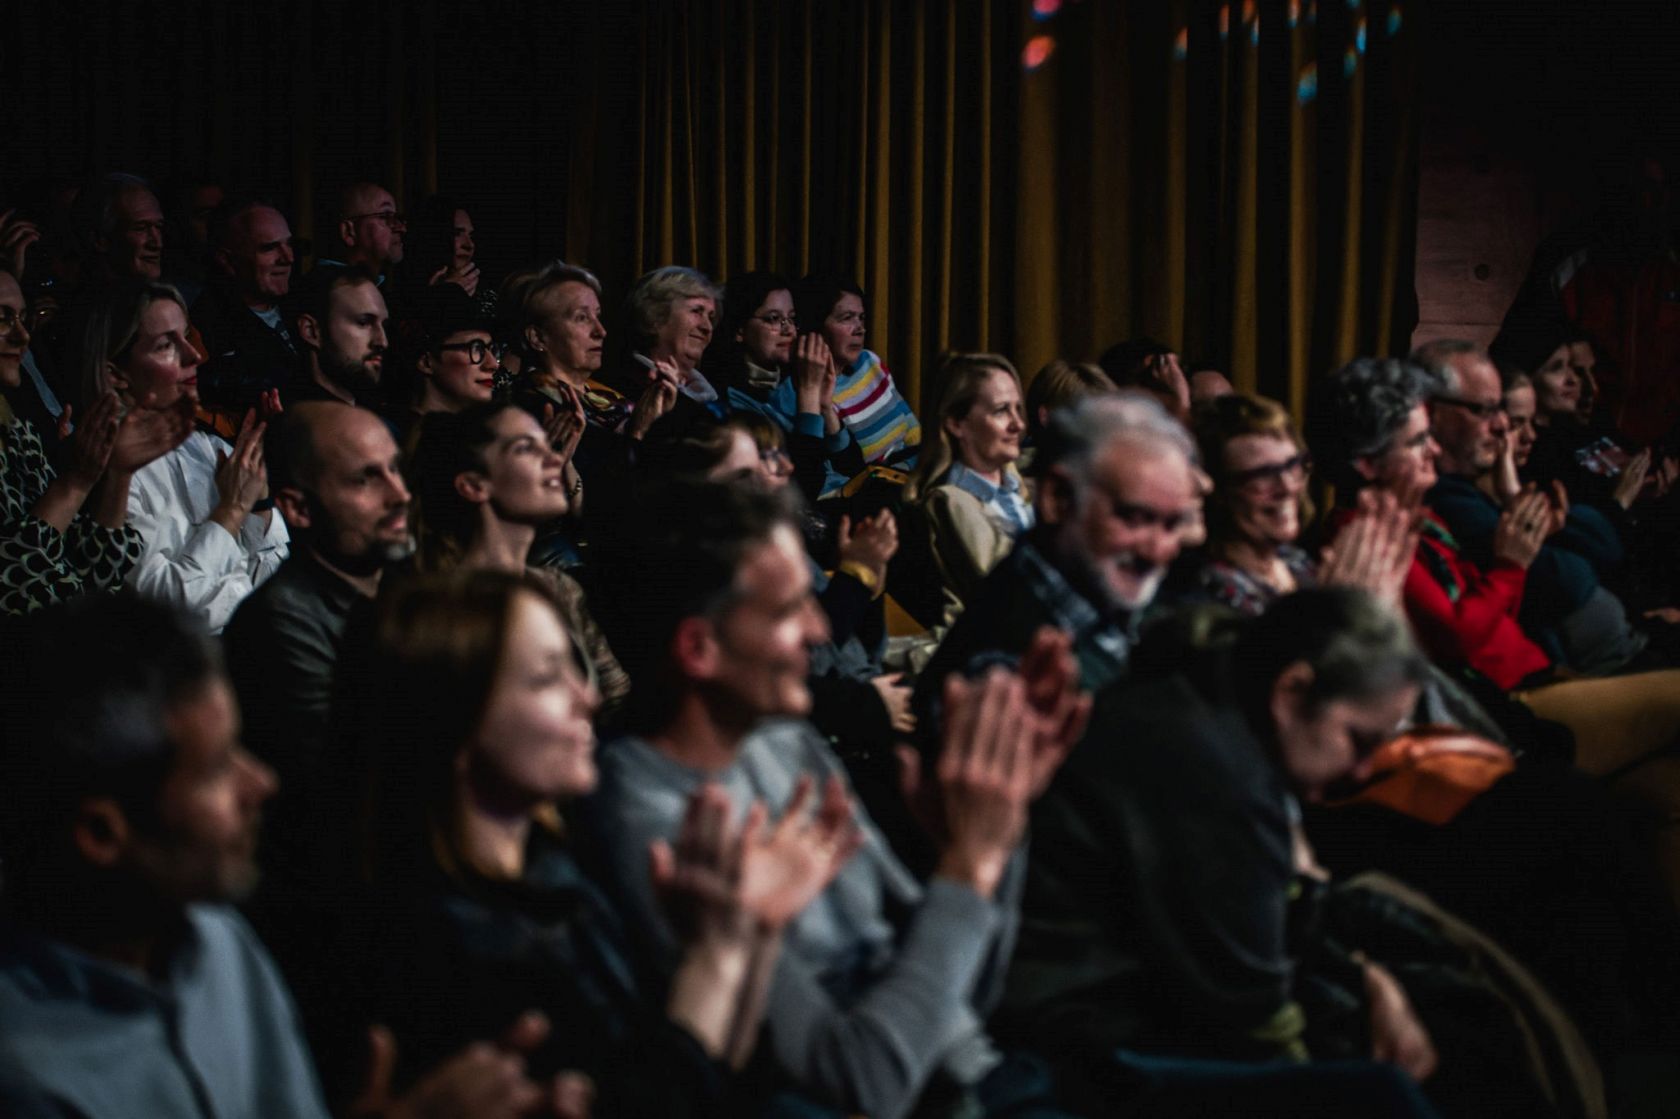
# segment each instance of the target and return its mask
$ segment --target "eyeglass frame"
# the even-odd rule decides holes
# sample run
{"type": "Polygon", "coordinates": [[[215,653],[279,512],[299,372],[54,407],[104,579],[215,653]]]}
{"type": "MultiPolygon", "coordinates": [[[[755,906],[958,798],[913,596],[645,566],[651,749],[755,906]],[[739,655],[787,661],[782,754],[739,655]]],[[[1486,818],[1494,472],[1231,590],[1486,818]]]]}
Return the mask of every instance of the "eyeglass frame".
{"type": "Polygon", "coordinates": [[[508,347],[505,343],[493,340],[473,339],[465,342],[439,343],[434,348],[437,352],[450,351],[466,352],[472,365],[483,365],[485,355],[493,356],[499,364],[508,347]],[[474,357],[472,353],[473,349],[479,349],[479,355],[474,357]]]}
{"type": "Polygon", "coordinates": [[[1303,449],[1290,458],[1280,462],[1258,466],[1225,474],[1224,481],[1232,488],[1244,488],[1261,482],[1274,486],[1280,484],[1285,478],[1298,472],[1303,481],[1310,476],[1314,465],[1311,454],[1303,449]]]}
{"type": "Polygon", "coordinates": [[[1503,400],[1495,404],[1484,403],[1451,396],[1440,395],[1432,398],[1432,403],[1441,403],[1453,405],[1464,409],[1484,423],[1498,415],[1507,414],[1507,409],[1503,400]]]}
{"type": "Polygon", "coordinates": [[[798,329],[796,316],[783,316],[778,312],[771,315],[753,315],[749,317],[767,326],[778,333],[791,330],[796,333],[798,329]]]}

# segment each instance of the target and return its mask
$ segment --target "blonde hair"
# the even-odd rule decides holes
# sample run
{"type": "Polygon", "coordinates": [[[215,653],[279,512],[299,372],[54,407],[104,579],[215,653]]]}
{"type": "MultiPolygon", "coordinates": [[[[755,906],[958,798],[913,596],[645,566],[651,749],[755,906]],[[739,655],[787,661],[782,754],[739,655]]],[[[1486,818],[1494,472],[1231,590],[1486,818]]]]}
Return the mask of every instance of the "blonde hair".
{"type": "Polygon", "coordinates": [[[75,380],[82,394],[78,406],[85,410],[112,388],[109,366],[124,364],[128,351],[138,337],[142,315],[152,303],[167,299],[176,303],[187,314],[186,303],[175,287],[157,281],[127,279],[114,282],[91,305],[79,323],[80,344],[74,358],[75,380]]]}
{"type": "MultiPolygon", "coordinates": [[[[1218,543],[1228,539],[1232,524],[1225,502],[1230,492],[1225,456],[1226,447],[1235,439],[1246,436],[1259,436],[1286,440],[1300,453],[1307,449],[1288,410],[1278,402],[1261,396],[1233,393],[1207,402],[1195,412],[1194,426],[1203,466],[1214,483],[1214,499],[1204,502],[1210,543],[1218,543]]],[[[1313,519],[1314,507],[1307,490],[1303,488],[1299,503],[1299,520],[1304,527],[1313,519]]]]}
{"type": "Polygon", "coordinates": [[[1088,396],[1118,391],[1118,387],[1099,365],[1088,362],[1075,363],[1058,357],[1040,369],[1027,386],[1025,408],[1029,430],[1035,440],[1045,427],[1040,417],[1088,396]]]}
{"type": "Polygon", "coordinates": [[[924,426],[924,432],[932,431],[931,439],[925,434],[920,448],[917,469],[905,487],[903,497],[906,502],[916,502],[941,481],[956,460],[956,453],[945,427],[946,420],[965,417],[977,401],[982,385],[996,371],[1006,372],[1020,389],[1020,376],[1014,365],[1004,356],[993,353],[952,353],[943,356],[936,374],[938,392],[936,409],[924,426]]]}

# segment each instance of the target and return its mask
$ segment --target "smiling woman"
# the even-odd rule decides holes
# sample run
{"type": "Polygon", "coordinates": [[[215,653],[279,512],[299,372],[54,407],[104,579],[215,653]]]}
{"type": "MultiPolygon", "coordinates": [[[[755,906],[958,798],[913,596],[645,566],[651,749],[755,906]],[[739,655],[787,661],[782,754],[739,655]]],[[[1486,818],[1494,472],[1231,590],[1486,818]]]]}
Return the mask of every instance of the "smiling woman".
{"type": "MultiPolygon", "coordinates": [[[[289,538],[284,520],[262,505],[268,494],[262,439],[266,422],[248,411],[233,443],[195,430],[177,447],[136,471],[128,492],[128,521],[144,538],[144,554],[128,575],[127,582],[141,593],[185,610],[204,631],[221,632],[238,604],[285,560],[289,538]]],[[[197,401],[197,369],[203,358],[179,295],[171,286],[131,280],[112,285],[91,309],[81,341],[83,400],[86,409],[112,391],[128,413],[175,416],[177,424],[190,425],[197,401]]],[[[278,403],[271,395],[265,401],[265,417],[278,403]]]]}

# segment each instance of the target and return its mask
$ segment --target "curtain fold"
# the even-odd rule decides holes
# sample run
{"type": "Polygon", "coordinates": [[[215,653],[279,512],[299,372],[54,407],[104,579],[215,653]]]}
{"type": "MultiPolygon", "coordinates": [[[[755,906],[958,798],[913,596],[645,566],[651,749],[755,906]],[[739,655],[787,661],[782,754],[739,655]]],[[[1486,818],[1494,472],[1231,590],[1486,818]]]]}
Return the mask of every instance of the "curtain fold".
{"type": "Polygon", "coordinates": [[[871,339],[914,402],[942,349],[995,349],[1010,355],[1028,375],[1054,356],[1090,357],[1117,340],[1146,333],[1227,370],[1237,383],[1299,405],[1306,378],[1357,354],[1403,347],[1416,317],[1412,281],[1416,163],[1416,15],[1393,0],[1170,0],[1142,5],[1111,0],[675,0],[389,0],[353,5],[317,0],[254,7],[184,0],[162,21],[136,5],[32,5],[20,10],[5,95],[19,140],[0,155],[4,181],[112,166],[166,179],[177,170],[270,189],[291,201],[294,229],[327,250],[337,189],[351,177],[380,177],[409,204],[440,188],[473,207],[482,263],[491,274],[557,255],[595,267],[613,303],[646,268],[688,262],[720,278],[751,268],[850,272],[869,290],[871,339]]]}

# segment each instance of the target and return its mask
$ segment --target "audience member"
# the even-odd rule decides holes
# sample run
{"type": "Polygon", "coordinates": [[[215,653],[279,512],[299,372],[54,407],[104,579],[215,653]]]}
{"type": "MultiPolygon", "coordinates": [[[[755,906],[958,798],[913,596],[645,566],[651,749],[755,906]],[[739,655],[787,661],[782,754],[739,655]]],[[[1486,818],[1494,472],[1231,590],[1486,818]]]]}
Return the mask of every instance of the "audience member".
{"type": "Polygon", "coordinates": [[[1187,377],[1190,403],[1193,409],[1224,396],[1233,394],[1237,391],[1227,376],[1219,368],[1192,368],[1187,377]]]}
{"type": "Polygon", "coordinates": [[[640,389],[659,379],[672,378],[687,409],[697,406],[718,419],[727,411],[716,389],[698,368],[714,333],[720,292],[710,279],[695,269],[673,265],[655,269],[641,276],[633,285],[626,302],[632,368],[627,370],[622,383],[640,389]]]}
{"type": "Polygon", "coordinates": [[[74,205],[72,217],[84,254],[81,274],[84,286],[97,286],[116,277],[154,281],[161,278],[164,241],[164,219],[158,200],[145,180],[131,174],[115,173],[97,178],[83,188],[74,205]]]}
{"type": "Polygon", "coordinates": [[[365,946],[375,1019],[392,1023],[402,1049],[423,1067],[465,1043],[495,1037],[529,1007],[542,1011],[556,1030],[530,1058],[538,1076],[588,1077],[592,1115],[737,1114],[723,1103],[729,1067],[740,1067],[755,1046],[767,975],[774,969],[783,927],[826,887],[854,849],[855,834],[843,803],[830,799],[813,819],[800,796],[773,828],[757,807],[738,825],[721,789],[696,789],[679,828],[637,852],[681,938],[662,1006],[638,988],[625,927],[608,901],[577,865],[554,805],[589,792],[597,783],[590,719],[598,697],[581,673],[577,651],[543,584],[518,575],[475,570],[454,581],[423,579],[398,588],[379,613],[367,720],[357,737],[371,752],[367,838],[374,922],[365,946]]]}
{"type": "Polygon", "coordinates": [[[386,396],[383,379],[388,344],[386,303],[373,275],[361,268],[320,266],[291,291],[282,310],[300,345],[303,360],[298,377],[281,395],[287,407],[303,401],[336,401],[383,413],[386,396]]]}
{"type": "MultiPolygon", "coordinates": [[[[539,528],[566,514],[569,500],[563,470],[565,462],[534,418],[509,400],[474,405],[458,413],[440,413],[423,419],[411,469],[415,494],[413,515],[418,545],[416,564],[422,571],[477,570],[526,572],[539,528]]],[[[531,568],[532,579],[547,583],[569,629],[587,658],[589,682],[601,698],[604,716],[612,714],[630,692],[630,682],[588,609],[584,590],[573,577],[555,568],[531,568]]]]}
{"type": "MultiPolygon", "coordinates": [[[[1025,807],[1055,768],[1067,743],[1035,731],[1019,679],[999,673],[972,688],[958,681],[946,697],[954,714],[932,803],[943,804],[947,832],[936,874],[924,886],[900,864],[867,817],[860,818],[864,848],[813,906],[793,921],[766,1014],[775,1063],[794,1086],[832,1106],[883,1117],[906,1115],[927,1092],[952,1092],[986,1115],[1036,1099],[1049,1114],[1049,1088],[1036,1064],[1008,1059],[993,1047],[981,1025],[1009,954],[1025,807]]],[[[638,509],[635,581],[644,588],[638,631],[614,647],[631,652],[632,722],[638,734],[609,745],[590,813],[627,911],[667,952],[677,941],[657,905],[643,854],[650,839],[670,834],[693,790],[715,781],[738,807],[758,797],[779,812],[817,782],[826,801],[846,798],[843,771],[820,732],[802,720],[810,705],[807,646],[827,638],[826,620],[811,594],[808,570],[787,504],[752,486],[676,487],[638,509]]]]}
{"type": "Polygon", "coordinates": [[[7,615],[28,613],[58,601],[119,587],[139,561],[145,546],[140,530],[128,522],[131,485],[136,472],[180,445],[192,432],[190,400],[172,408],[146,407],[123,410],[115,392],[107,391],[91,402],[72,435],[68,435],[57,471],[45,454],[39,434],[29,420],[12,415],[7,400],[19,387],[30,340],[21,288],[9,273],[0,272],[0,405],[0,611],[7,615]]]}
{"type": "Polygon", "coordinates": [[[915,472],[903,491],[906,505],[915,511],[944,590],[943,624],[950,625],[985,575],[1009,552],[1016,538],[1034,526],[1032,500],[1015,465],[1021,454],[1026,425],[1019,376],[1009,360],[997,354],[947,354],[937,374],[938,400],[931,417],[933,437],[924,443],[915,472]]]}
{"type": "MultiPolygon", "coordinates": [[[[867,314],[864,294],[854,281],[836,276],[808,275],[794,286],[793,293],[799,333],[820,335],[831,353],[837,376],[832,389],[824,389],[868,464],[912,468],[922,436],[921,423],[898,389],[881,358],[865,348],[867,314]]],[[[773,398],[777,410],[794,415],[806,409],[799,403],[799,385],[794,379],[784,379],[773,398]]],[[[820,362],[820,352],[812,352],[811,359],[820,362]]]]}
{"type": "Polygon", "coordinates": [[[487,282],[480,291],[482,276],[476,260],[475,226],[469,212],[455,200],[443,195],[433,195],[423,200],[411,220],[405,240],[405,257],[412,276],[420,284],[452,283],[474,299],[487,314],[494,307],[495,291],[487,282]]]}
{"type": "Polygon", "coordinates": [[[1077,363],[1058,358],[1045,365],[1031,379],[1026,388],[1025,411],[1029,436],[1028,452],[1024,452],[1021,465],[1023,470],[1031,463],[1028,454],[1039,442],[1052,414],[1084,397],[1117,391],[1117,387],[1100,366],[1087,362],[1077,363]]]}
{"type": "MultiPolygon", "coordinates": [[[[262,440],[264,424],[248,411],[232,446],[217,436],[194,430],[180,446],[136,472],[128,491],[129,524],[141,534],[145,551],[126,579],[138,592],[181,609],[207,632],[219,633],[242,600],[285,560],[288,537],[285,522],[266,503],[268,492],[262,440]]],[[[190,341],[187,311],[174,288],[151,281],[114,281],[93,298],[80,342],[82,401],[95,402],[114,391],[124,408],[189,409],[197,402],[196,375],[202,357],[190,341]]]]}
{"type": "Polygon", "coordinates": [[[287,390],[300,374],[299,344],[280,307],[291,288],[294,255],[290,225],[278,208],[258,195],[229,198],[211,217],[209,231],[213,276],[201,297],[191,304],[191,319],[204,338],[207,356],[199,375],[200,395],[205,404],[237,414],[259,405],[263,394],[273,390],[287,390]]]}
{"type": "Polygon", "coordinates": [[[322,259],[321,265],[347,265],[363,268],[382,286],[393,268],[404,260],[404,235],[407,228],[405,216],[397,210],[395,201],[390,191],[375,183],[364,181],[347,185],[339,195],[335,226],[342,260],[322,259]]]}
{"type": "Polygon", "coordinates": [[[416,318],[406,325],[412,329],[412,338],[398,348],[400,374],[412,382],[407,385],[396,379],[388,386],[393,407],[388,415],[405,445],[419,417],[442,412],[458,412],[470,406],[489,401],[494,393],[502,346],[494,339],[491,320],[482,314],[470,296],[453,283],[431,286],[416,297],[416,318]]]}
{"type": "Polygon", "coordinates": [[[1139,338],[1118,343],[1106,350],[1098,359],[1098,364],[1118,387],[1140,389],[1156,397],[1172,415],[1182,421],[1187,420],[1192,402],[1190,386],[1183,369],[1180,357],[1171,347],[1149,338],[1139,338]]]}

